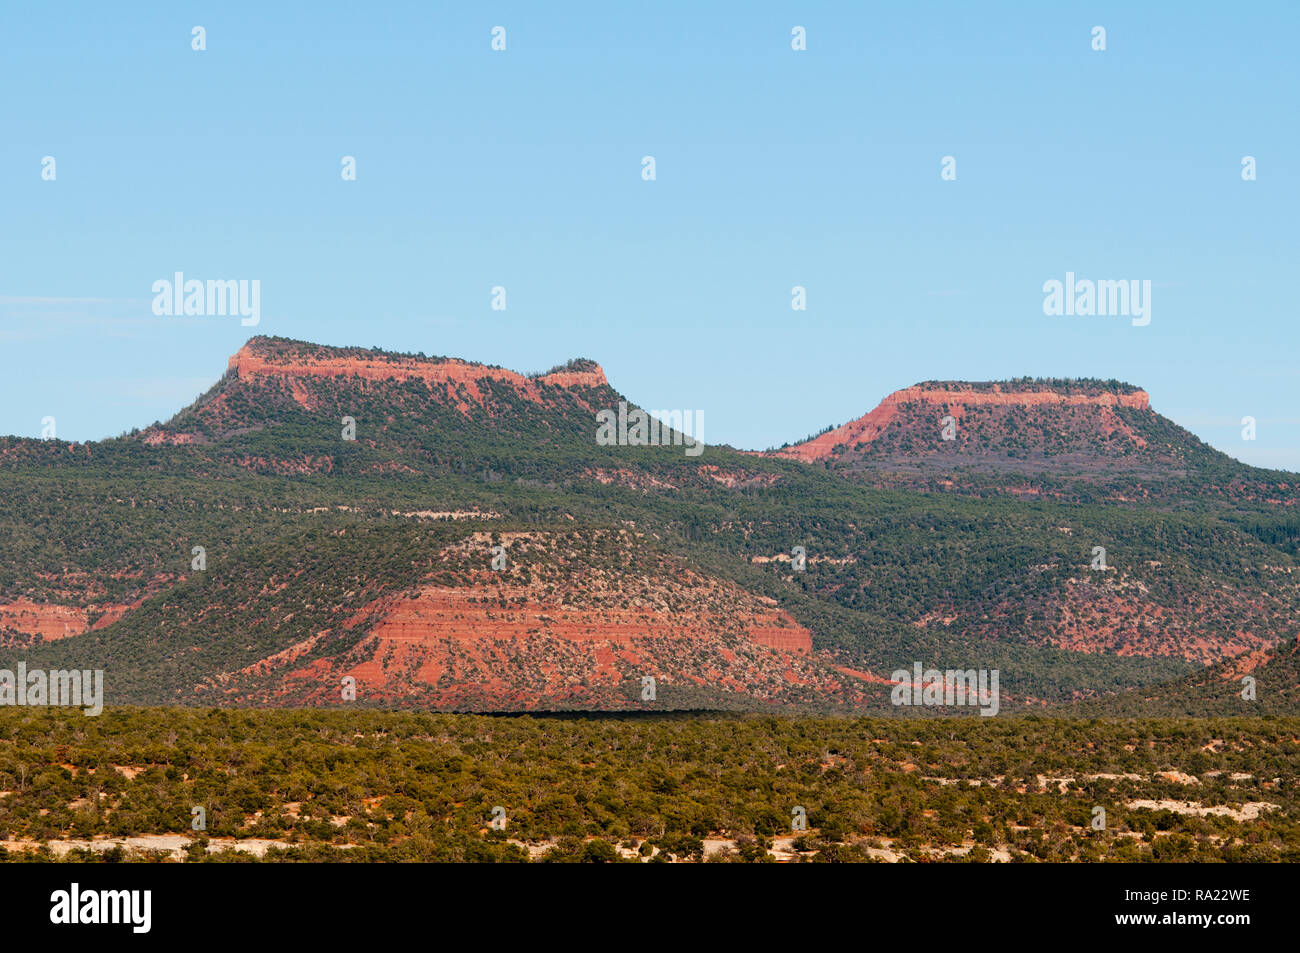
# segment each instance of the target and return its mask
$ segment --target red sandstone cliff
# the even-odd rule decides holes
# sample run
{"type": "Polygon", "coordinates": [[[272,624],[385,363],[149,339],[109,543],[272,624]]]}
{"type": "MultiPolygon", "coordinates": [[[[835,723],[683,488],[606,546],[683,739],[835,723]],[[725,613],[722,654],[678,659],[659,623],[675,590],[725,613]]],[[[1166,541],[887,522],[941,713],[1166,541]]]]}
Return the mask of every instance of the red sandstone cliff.
{"type": "Polygon", "coordinates": [[[943,387],[912,386],[890,393],[872,412],[802,443],[772,452],[776,455],[811,462],[829,458],[837,445],[853,446],[874,441],[898,417],[903,406],[920,403],[947,406],[959,423],[964,409],[971,407],[1026,407],[1037,408],[1094,406],[1100,408],[1124,407],[1149,411],[1149,395],[1141,390],[1124,393],[1063,393],[1049,389],[1036,390],[1006,389],[995,383],[982,390],[971,384],[950,384],[943,387]]]}
{"type": "Polygon", "coordinates": [[[506,369],[453,359],[433,359],[378,356],[369,357],[353,356],[326,358],[292,354],[282,355],[269,350],[261,343],[263,339],[254,338],[229,359],[227,371],[244,380],[266,377],[303,378],[320,377],[355,377],[372,381],[420,379],[432,385],[451,382],[468,384],[487,379],[502,381],[527,394],[535,396],[539,385],[568,388],[605,386],[608,382],[602,369],[597,365],[587,370],[565,369],[534,377],[528,377],[506,369]]]}
{"type": "Polygon", "coordinates": [[[34,637],[36,641],[52,641],[82,634],[93,629],[100,629],[120,619],[132,606],[114,605],[83,607],[38,603],[19,598],[15,602],[0,606],[0,631],[7,631],[21,636],[34,637]],[[92,625],[90,619],[91,615],[97,612],[101,613],[92,625]]]}
{"type": "Polygon", "coordinates": [[[859,691],[813,649],[811,632],[774,603],[722,580],[702,574],[641,546],[632,533],[601,531],[595,533],[479,532],[439,553],[439,580],[455,570],[459,584],[426,581],[416,589],[380,597],[340,621],[337,629],[318,633],[197,690],[240,694],[249,676],[261,680],[256,699],[276,703],[329,700],[344,676],[355,678],[359,696],[389,702],[404,700],[444,707],[527,709],[567,703],[616,707],[638,706],[640,678],[652,675],[665,690],[714,689],[776,702],[792,691],[841,698],[859,691]],[[464,566],[487,566],[494,538],[509,548],[510,564],[501,571],[464,566]],[[619,552],[592,564],[587,555],[617,539],[619,552]]]}
{"type": "MultiPolygon", "coordinates": [[[[546,373],[528,376],[506,369],[456,359],[392,354],[379,350],[324,347],[279,338],[255,337],[229,358],[226,376],[196,402],[166,423],[148,428],[139,438],[146,444],[209,444],[274,425],[284,409],[300,409],[337,418],[352,411],[347,403],[339,404],[346,394],[364,398],[378,397],[394,418],[419,416],[436,421],[438,411],[445,408],[467,417],[496,421],[510,414],[520,414],[520,401],[569,429],[580,419],[584,428],[597,407],[611,406],[618,399],[600,366],[589,360],[576,360],[546,373]],[[425,393],[408,385],[412,381],[424,384],[425,393]]],[[[372,417],[369,436],[377,436],[372,417]]]]}

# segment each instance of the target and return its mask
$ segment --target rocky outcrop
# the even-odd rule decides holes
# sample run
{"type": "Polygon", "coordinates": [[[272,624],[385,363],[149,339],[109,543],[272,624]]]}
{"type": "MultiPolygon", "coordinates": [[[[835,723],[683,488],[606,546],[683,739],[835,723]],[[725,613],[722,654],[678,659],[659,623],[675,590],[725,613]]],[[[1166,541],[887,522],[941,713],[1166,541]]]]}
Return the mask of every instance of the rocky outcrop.
{"type": "Polygon", "coordinates": [[[264,339],[254,338],[228,360],[228,373],[244,381],[264,377],[277,377],[299,380],[312,377],[351,378],[374,381],[397,381],[417,379],[431,385],[453,383],[472,385],[485,380],[502,381],[530,396],[537,397],[539,386],[570,388],[606,386],[607,382],[603,370],[597,365],[585,370],[563,369],[536,377],[527,377],[507,369],[453,359],[403,357],[374,354],[356,357],[350,352],[341,352],[337,357],[318,357],[306,354],[281,353],[263,346],[264,339]]]}
{"type": "Polygon", "coordinates": [[[1118,407],[1149,411],[1149,395],[1143,390],[1128,391],[1033,389],[1000,384],[946,383],[942,385],[914,385],[889,394],[872,412],[804,442],[775,451],[773,455],[813,462],[832,457],[836,447],[869,444],[881,435],[907,405],[926,404],[946,407],[960,423],[964,408],[981,407],[1060,408],[1093,406],[1106,409],[1118,407]]]}
{"type": "Polygon", "coordinates": [[[722,691],[775,703],[796,695],[843,699],[859,691],[813,649],[811,632],[772,601],[691,569],[643,547],[632,533],[603,531],[595,534],[536,532],[476,533],[442,551],[440,564],[458,569],[459,585],[427,579],[416,589],[378,598],[345,618],[323,642],[319,634],[219,681],[226,692],[247,676],[270,677],[267,701],[279,703],[325,700],[346,675],[355,679],[359,698],[441,707],[526,710],[554,705],[624,708],[641,706],[641,678],[654,677],[666,693],[659,701],[689,707],[697,703],[680,692],[722,691]],[[462,568],[467,565],[486,566],[494,539],[509,550],[511,566],[501,571],[462,568]],[[609,554],[593,564],[588,557],[597,549],[609,554]]]}
{"type": "MultiPolygon", "coordinates": [[[[495,437],[510,431],[548,429],[569,434],[594,432],[593,413],[597,407],[610,406],[617,397],[597,363],[579,358],[541,374],[523,375],[508,369],[451,358],[391,353],[375,349],[325,347],[281,338],[254,337],[229,358],[226,374],[193,404],[166,422],[149,427],[137,437],[145,444],[212,446],[272,428],[306,411],[314,417],[354,416],[362,426],[361,442],[383,442],[383,431],[391,424],[416,420],[434,429],[447,411],[476,421],[495,437]],[[362,418],[359,407],[384,408],[383,416],[362,418]]],[[[280,461],[257,460],[241,465],[285,473],[280,461]]],[[[390,448],[398,455],[411,445],[406,433],[390,448]]]]}
{"type": "Polygon", "coordinates": [[[812,652],[811,634],[809,630],[797,624],[789,614],[781,610],[776,610],[757,617],[750,623],[746,636],[751,640],[779,651],[805,655],[812,652]]]}
{"type": "Polygon", "coordinates": [[[53,641],[79,635],[91,630],[103,628],[121,618],[132,607],[124,605],[92,606],[83,607],[37,603],[22,598],[0,607],[0,631],[27,637],[34,641],[53,641]]]}
{"type": "Polygon", "coordinates": [[[708,641],[713,632],[739,624],[745,637],[758,644],[786,652],[806,654],[812,651],[810,632],[782,610],[759,611],[739,619],[734,615],[711,617],[706,611],[672,612],[654,608],[618,608],[605,605],[596,610],[566,606],[558,601],[533,601],[535,594],[529,589],[514,587],[493,588],[490,593],[480,590],[430,586],[417,597],[375,609],[381,617],[370,632],[385,642],[432,642],[443,637],[458,640],[475,638],[524,639],[550,635],[572,641],[606,640],[628,646],[641,639],[666,638],[708,641]]]}

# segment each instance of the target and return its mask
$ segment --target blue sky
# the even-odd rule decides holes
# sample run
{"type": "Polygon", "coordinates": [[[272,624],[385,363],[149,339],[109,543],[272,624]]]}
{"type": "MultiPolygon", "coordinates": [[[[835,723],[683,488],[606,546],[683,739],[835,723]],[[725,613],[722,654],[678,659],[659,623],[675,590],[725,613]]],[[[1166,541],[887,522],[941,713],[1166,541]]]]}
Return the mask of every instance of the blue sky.
{"type": "Polygon", "coordinates": [[[865,413],[890,391],[923,380],[1058,376],[1117,378],[1148,388],[1155,408],[1242,461],[1300,470],[1300,375],[1296,371],[1300,138],[1294,113],[1300,85],[1300,4],[1168,3],[846,4],[313,4],[281,9],[226,3],[6,3],[0,13],[0,333],[0,432],[36,436],[51,414],[63,439],[100,439],[170,416],[218,378],[229,356],[253,333],[454,356],[533,372],[578,355],[600,360],[613,385],[643,406],[705,410],[705,439],[750,448],[778,445],[865,413]],[[249,329],[232,317],[155,317],[151,284],[178,271],[198,279],[259,279],[262,323],[249,329]],[[1042,283],[1070,271],[1082,278],[1151,280],[1152,319],[1044,316],[1042,283]],[[507,287],[507,311],[490,309],[492,286],[507,287]],[[807,311],[791,310],[792,286],[807,288],[807,311]],[[342,156],[356,156],[357,181],[341,179],[342,156]],[[1257,441],[1240,439],[1244,415],[1257,418],[1257,441]],[[1242,181],[1241,158],[1255,156],[1258,180],[1242,181]],[[807,28],[807,51],[791,50],[793,26],[807,28]],[[207,51],[191,50],[192,26],[206,28],[207,51]],[[641,180],[642,156],[655,156],[657,180],[641,180]],[[956,157],[957,180],[940,179],[943,156],[956,157]],[[1095,25],[1107,28],[1105,52],[1090,48],[1095,25]],[[506,27],[506,51],[490,49],[495,25],[506,27]],[[56,180],[41,180],[42,157],[56,158],[56,180]]]}

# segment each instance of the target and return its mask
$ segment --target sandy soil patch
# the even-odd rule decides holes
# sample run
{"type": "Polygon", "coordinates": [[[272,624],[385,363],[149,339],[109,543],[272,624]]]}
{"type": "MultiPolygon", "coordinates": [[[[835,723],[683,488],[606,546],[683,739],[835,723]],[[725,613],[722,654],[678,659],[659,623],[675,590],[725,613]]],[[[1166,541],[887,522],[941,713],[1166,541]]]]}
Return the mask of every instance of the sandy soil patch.
{"type": "Polygon", "coordinates": [[[1240,810],[1224,806],[1204,806],[1196,802],[1169,800],[1137,800],[1126,803],[1130,809],[1168,810],[1175,813],[1202,816],[1218,815],[1230,817],[1237,821],[1256,820],[1263,811],[1280,809],[1279,805],[1266,802],[1250,802],[1243,804],[1240,810]]]}

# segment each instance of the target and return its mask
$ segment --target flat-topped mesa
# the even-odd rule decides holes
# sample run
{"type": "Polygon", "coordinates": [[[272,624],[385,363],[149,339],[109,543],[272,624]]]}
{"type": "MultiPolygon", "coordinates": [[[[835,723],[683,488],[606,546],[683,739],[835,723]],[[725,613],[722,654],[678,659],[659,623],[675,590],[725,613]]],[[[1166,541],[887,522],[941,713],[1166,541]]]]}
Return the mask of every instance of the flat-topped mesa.
{"type": "Polygon", "coordinates": [[[901,408],[919,403],[946,407],[959,422],[966,407],[1016,407],[1047,408],[1091,406],[1108,409],[1120,407],[1146,411],[1150,409],[1149,394],[1143,390],[1122,384],[1085,381],[1056,381],[1044,382],[1025,380],[1005,382],[928,382],[901,389],[885,397],[877,407],[867,414],[801,443],[774,451],[773,455],[813,462],[831,457],[837,447],[870,444],[898,417],[901,408]]]}
{"type": "Polygon", "coordinates": [[[982,383],[958,382],[945,382],[938,384],[921,384],[899,390],[883,399],[881,406],[920,402],[973,405],[1029,406],[1049,404],[1119,406],[1143,410],[1149,409],[1149,394],[1139,388],[1090,386],[1082,382],[1060,387],[1038,387],[998,382],[982,383]]]}
{"type": "Polygon", "coordinates": [[[579,387],[595,387],[606,386],[608,383],[602,368],[598,365],[593,365],[591,369],[581,370],[560,370],[541,375],[535,379],[548,385],[568,388],[579,387]]]}
{"type": "Polygon", "coordinates": [[[506,369],[449,358],[429,358],[349,348],[327,348],[310,345],[291,347],[296,343],[261,337],[252,339],[228,360],[228,373],[242,380],[270,377],[300,378],[307,377],[355,377],[372,381],[418,379],[430,383],[467,383],[487,379],[503,381],[525,392],[533,390],[536,384],[568,388],[606,386],[607,382],[602,367],[590,361],[575,361],[542,375],[528,376],[506,369]]]}
{"type": "MultiPolygon", "coordinates": [[[[618,399],[597,362],[578,358],[541,373],[525,375],[505,368],[458,359],[353,347],[331,347],[278,337],[256,336],[230,357],[224,377],[192,404],[165,422],[148,427],[138,438],[147,445],[170,444],[209,445],[256,435],[305,413],[314,419],[366,419],[365,440],[382,441],[390,426],[415,428],[429,440],[438,440],[454,414],[494,439],[526,432],[566,435],[570,441],[594,431],[594,412],[618,399]]],[[[333,466],[320,456],[320,446],[305,449],[306,431],[284,432],[286,442],[263,445],[247,465],[263,466],[270,457],[312,458],[314,466],[333,466]]],[[[394,438],[403,448],[411,446],[412,432],[394,438]]]]}

